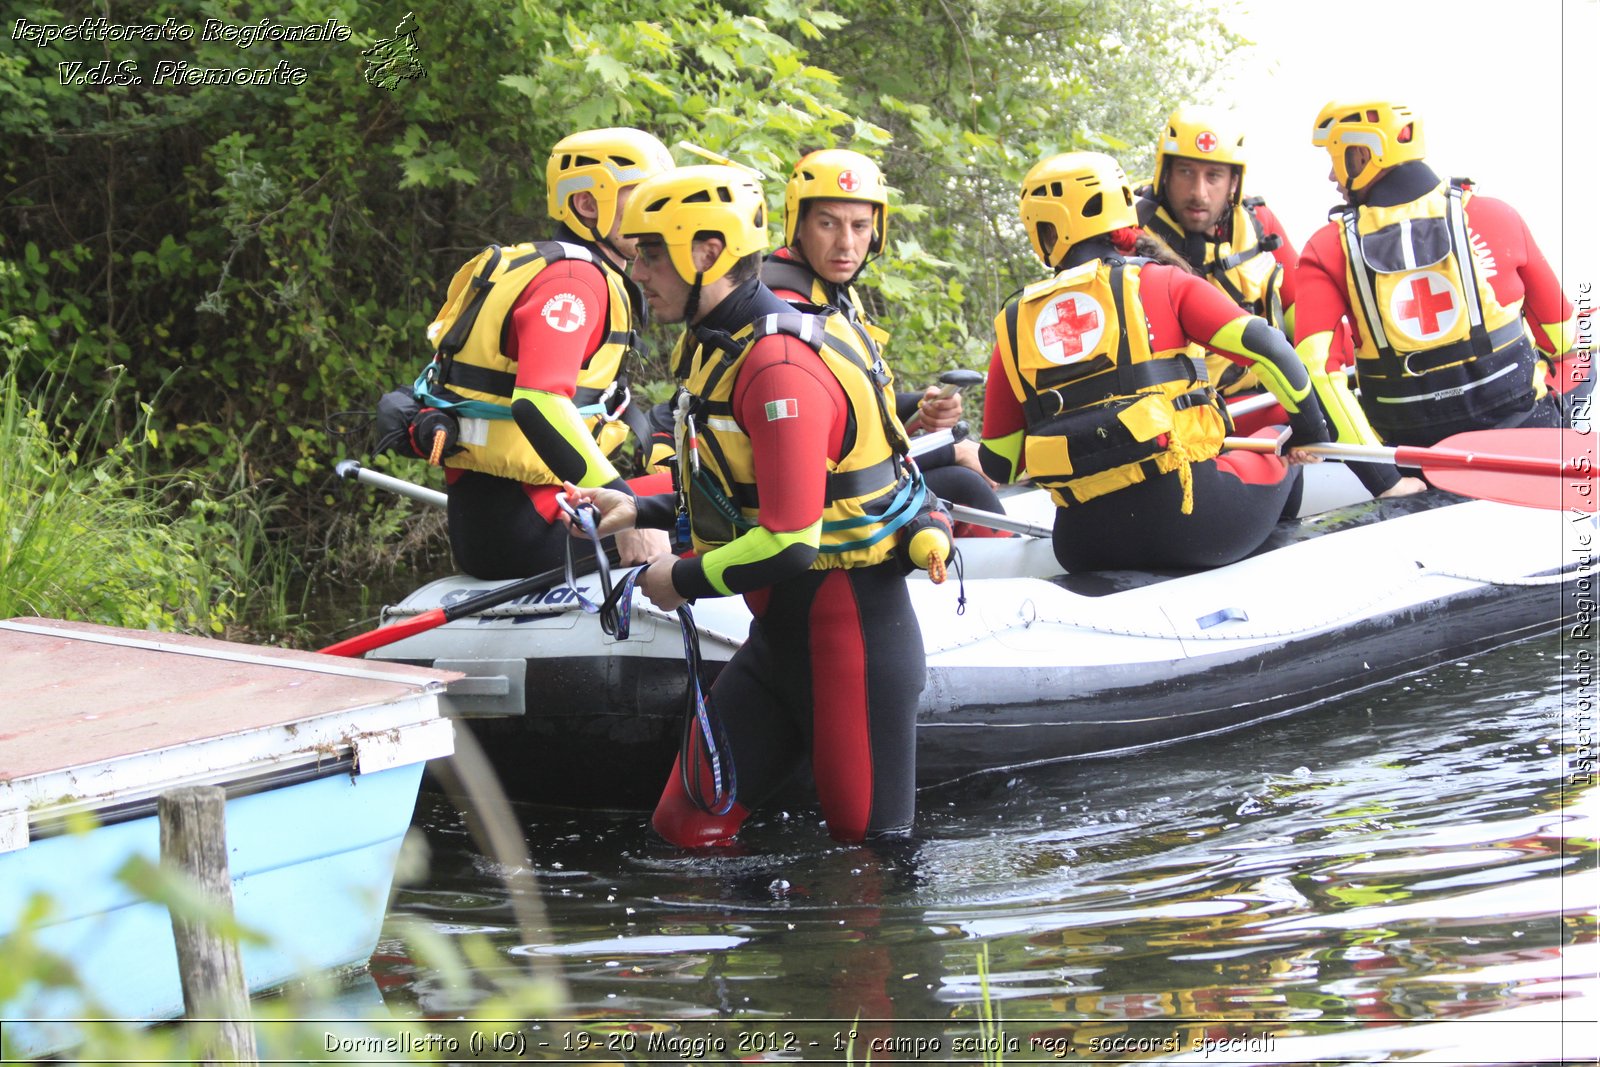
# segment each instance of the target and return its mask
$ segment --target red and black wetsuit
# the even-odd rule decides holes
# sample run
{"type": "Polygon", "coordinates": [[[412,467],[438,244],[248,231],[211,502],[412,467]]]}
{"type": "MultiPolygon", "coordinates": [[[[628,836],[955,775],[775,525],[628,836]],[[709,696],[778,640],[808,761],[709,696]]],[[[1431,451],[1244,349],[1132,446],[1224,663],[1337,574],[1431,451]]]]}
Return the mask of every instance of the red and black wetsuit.
{"type": "MultiPolygon", "coordinates": [[[[775,793],[809,757],[824,817],[833,838],[851,842],[909,831],[914,811],[916,705],[925,678],[924,644],[897,561],[843,569],[814,569],[816,542],[788,536],[816,526],[823,516],[829,460],[839,460],[852,419],[843,389],[813,348],[788,335],[773,334],[758,341],[739,369],[733,395],[733,418],[749,438],[758,488],[760,529],[698,557],[683,557],[673,565],[673,585],[688,598],[725,595],[706,574],[711,567],[727,589],[744,596],[755,618],[747,639],[718,676],[709,698],[727,733],[737,778],[738,802],[726,816],[711,816],[692,804],[675,766],[656,809],[652,825],[665,839],[689,848],[731,840],[748,814],[775,793]],[[774,405],[796,413],[789,417],[768,417],[774,405]]],[[[730,292],[692,331],[701,344],[732,345],[731,336],[760,317],[794,310],[754,280],[730,292]]],[[[639,525],[670,529],[677,503],[671,494],[639,499],[639,525]]]]}
{"type": "MultiPolygon", "coordinates": [[[[1056,559],[1067,571],[1214,567],[1242,558],[1262,543],[1280,517],[1298,504],[1299,472],[1276,455],[1228,450],[1212,459],[1191,463],[1193,513],[1182,514],[1184,492],[1177,469],[1056,511],[1053,542],[1056,559]]],[[[1309,388],[1307,373],[1282,334],[1248,315],[1244,330],[1236,330],[1237,348],[1218,347],[1219,334],[1242,319],[1241,309],[1208,282],[1174,267],[1145,262],[1138,276],[1138,300],[1149,325],[1151,349],[1163,352],[1195,341],[1233,360],[1265,370],[1269,366],[1295,389],[1309,388]]],[[[1025,410],[1012,389],[996,385],[1007,380],[998,344],[991,361],[985,404],[982,458],[991,477],[1008,481],[1015,475],[1002,455],[991,451],[987,443],[1022,433],[1026,427],[1025,410]]],[[[1289,416],[1297,444],[1328,439],[1314,396],[1302,410],[1289,416]]],[[[1063,269],[1116,255],[1103,238],[1081,242],[1070,251],[1063,269]]]]}
{"type": "MultiPolygon", "coordinates": [[[[481,580],[522,578],[562,565],[569,533],[556,519],[558,486],[527,484],[479,471],[447,469],[449,536],[456,566],[481,580]]],[[[600,267],[579,259],[564,259],[550,264],[528,283],[507,319],[501,350],[517,362],[516,387],[574,397],[579,371],[606,340],[610,294],[600,267]],[[569,332],[543,313],[551,302],[568,296],[580,304],[585,325],[569,332]]],[[[540,456],[556,475],[579,484],[592,461],[554,435],[539,445],[540,456]]],[[[658,492],[669,483],[666,476],[638,481],[635,492],[658,492]]],[[[587,246],[598,259],[603,252],[563,227],[556,239],[587,246]]]]}

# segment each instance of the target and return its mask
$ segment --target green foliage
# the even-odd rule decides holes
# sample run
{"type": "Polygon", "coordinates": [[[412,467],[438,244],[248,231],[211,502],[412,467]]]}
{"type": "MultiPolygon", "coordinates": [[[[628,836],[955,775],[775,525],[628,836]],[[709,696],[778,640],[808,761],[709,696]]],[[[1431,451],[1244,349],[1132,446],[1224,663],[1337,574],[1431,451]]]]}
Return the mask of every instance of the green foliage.
{"type": "Polygon", "coordinates": [[[976,961],[980,992],[980,999],[978,1007],[978,1027],[984,1065],[1003,1063],[1005,1042],[998,1003],[991,997],[988,944],[983,944],[976,961]]]}
{"type": "MultiPolygon", "coordinates": [[[[152,413],[159,462],[271,490],[303,556],[324,538],[331,517],[369,508],[347,531],[354,539],[390,537],[392,500],[333,492],[333,462],[370,444],[339,413],[371,409],[381,392],[413,377],[428,355],[423,336],[452,270],[484,244],[545,236],[543,162],[551,144],[573,129],[627,123],[700,145],[762,170],[777,219],[783,181],[801,149],[838,144],[876,153],[898,193],[889,251],[866,275],[872,309],[892,331],[891,361],[914,384],[951,365],[984,366],[992,340],[991,319],[1006,294],[1037,274],[1015,220],[1017,180],[1044,153],[1085,146],[1116,151],[1134,174],[1147,165],[1158,119],[1198,89],[1238,42],[1195,0],[834,0],[824,8],[789,0],[529,0],[509,5],[463,5],[424,0],[380,9],[346,0],[156,0],[111,19],[196,29],[191,40],[17,42],[0,60],[0,126],[9,149],[0,161],[0,255],[16,267],[0,279],[0,320],[26,315],[37,328],[18,342],[25,376],[67,375],[81,416],[105,394],[115,364],[135,394],[152,396],[177,368],[184,374],[152,413]],[[362,50],[389,36],[411,10],[423,76],[380,87],[364,79],[362,50]],[[303,70],[302,85],[155,84],[160,62],[202,67],[303,70]],[[234,25],[341,25],[351,40],[315,42],[205,40],[201,30],[212,17],[234,25]],[[73,84],[106,57],[134,63],[142,84],[73,84]]],[[[10,17],[41,25],[73,24],[99,9],[23,4],[10,17]]],[[[666,370],[660,358],[644,363],[645,392],[661,393],[666,370]]]]}
{"type": "Polygon", "coordinates": [[[119,368],[115,368],[106,393],[75,427],[53,413],[77,409],[68,375],[54,376],[30,387],[19,379],[15,344],[35,330],[27,320],[14,319],[0,326],[0,348],[7,352],[0,391],[0,617],[35,615],[92,621],[112,625],[224,636],[249,614],[263,630],[288,624],[287,558],[266,539],[261,507],[249,489],[222,495],[186,478],[148,474],[149,454],[160,440],[150,421],[151,405],[118,403],[119,368]],[[121,436],[106,431],[131,406],[138,410],[121,436]],[[109,438],[115,443],[101,453],[96,442],[109,438]]]}

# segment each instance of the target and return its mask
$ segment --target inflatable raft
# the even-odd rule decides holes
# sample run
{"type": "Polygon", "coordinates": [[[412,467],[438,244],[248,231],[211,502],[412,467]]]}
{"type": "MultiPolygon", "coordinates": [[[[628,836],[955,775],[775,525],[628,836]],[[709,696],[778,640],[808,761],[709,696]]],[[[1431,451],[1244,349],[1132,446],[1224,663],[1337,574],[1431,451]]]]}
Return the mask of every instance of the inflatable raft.
{"type": "MultiPolygon", "coordinates": [[[[1573,613],[1579,585],[1592,578],[1595,515],[1529,508],[1432,492],[1395,500],[1346,503],[1284,522],[1256,554],[1229,566],[1189,573],[1130,571],[1060,574],[1046,538],[963,539],[964,582],[909,580],[926,647],[928,671],[919,709],[918,780],[922,786],[1045,762],[1117,754],[1231,730],[1307,708],[1454,659],[1553,631],[1573,613]]],[[[651,806],[665,780],[682,731],[686,682],[678,618],[635,596],[630,636],[614,641],[580,605],[577,593],[600,600],[599,578],[592,576],[414,635],[375,651],[373,657],[465,673],[446,697],[449,711],[472,726],[514,797],[577,806],[651,806]]],[[[751,619],[740,598],[723,598],[694,605],[707,682],[741,644],[751,619]]],[[[457,575],[429,583],[384,613],[392,621],[481,594],[494,584],[457,575]]],[[[1050,502],[1037,490],[1006,499],[1008,514],[1048,525],[1050,502]]],[[[1346,477],[1343,465],[1321,464],[1322,479],[1346,477]]],[[[1311,508],[1330,503],[1327,492],[1307,489],[1311,508]]]]}

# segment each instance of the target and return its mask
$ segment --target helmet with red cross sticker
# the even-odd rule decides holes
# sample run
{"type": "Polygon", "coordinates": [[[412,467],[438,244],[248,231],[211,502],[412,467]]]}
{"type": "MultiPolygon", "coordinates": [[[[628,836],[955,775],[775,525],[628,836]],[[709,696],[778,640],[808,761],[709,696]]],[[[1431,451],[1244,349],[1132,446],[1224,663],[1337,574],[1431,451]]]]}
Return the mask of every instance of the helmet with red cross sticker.
{"type": "Polygon", "coordinates": [[[1174,111],[1167,121],[1156,146],[1156,161],[1153,190],[1159,197],[1170,160],[1174,158],[1187,158],[1203,162],[1224,164],[1233,167],[1238,181],[1235,186],[1234,200],[1240,198],[1247,159],[1244,133],[1230,114],[1215,109],[1187,106],[1174,111]]]}
{"type": "Polygon", "coordinates": [[[887,227],[888,189],[880,169],[870,158],[858,152],[844,149],[824,149],[809,153],[798,161],[785,188],[784,211],[784,244],[793,245],[805,202],[812,199],[823,199],[863,202],[875,205],[874,231],[869,253],[875,255],[883,250],[887,227]]]}

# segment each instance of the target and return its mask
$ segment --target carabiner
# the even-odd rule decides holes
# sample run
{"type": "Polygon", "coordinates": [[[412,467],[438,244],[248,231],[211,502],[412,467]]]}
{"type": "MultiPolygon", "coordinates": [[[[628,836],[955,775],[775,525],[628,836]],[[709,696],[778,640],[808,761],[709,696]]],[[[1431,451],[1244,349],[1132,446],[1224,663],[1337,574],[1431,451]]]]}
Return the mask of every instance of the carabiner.
{"type": "Polygon", "coordinates": [[[631,390],[629,386],[623,385],[622,390],[622,398],[620,404],[613,409],[609,408],[609,403],[617,384],[615,380],[602,396],[600,401],[603,408],[600,418],[603,423],[613,423],[619,420],[631,404],[631,390]]]}

